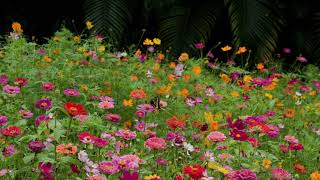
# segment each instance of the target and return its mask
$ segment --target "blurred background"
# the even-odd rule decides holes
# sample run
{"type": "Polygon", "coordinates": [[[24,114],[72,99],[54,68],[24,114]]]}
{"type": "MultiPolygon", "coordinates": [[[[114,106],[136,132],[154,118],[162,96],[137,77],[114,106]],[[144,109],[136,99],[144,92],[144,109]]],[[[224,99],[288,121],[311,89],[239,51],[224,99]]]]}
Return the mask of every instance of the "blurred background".
{"type": "Polygon", "coordinates": [[[13,0],[9,1],[3,0],[0,6],[0,35],[5,37],[11,29],[11,22],[20,22],[28,38],[34,36],[39,44],[44,42],[63,26],[65,26],[76,34],[80,34],[85,28],[86,19],[92,21],[97,32],[102,34],[119,49],[124,49],[132,44],[138,43],[141,38],[148,38],[159,37],[162,41],[163,50],[172,48],[173,53],[194,50],[194,43],[201,42],[205,43],[205,50],[208,51],[221,41],[221,46],[232,44],[236,47],[245,46],[255,52],[256,58],[265,61],[273,57],[275,53],[281,53],[283,48],[291,48],[293,58],[302,54],[312,63],[319,64],[320,60],[320,2],[316,0],[191,0],[69,0],[41,1],[37,0],[21,1],[13,0]]]}

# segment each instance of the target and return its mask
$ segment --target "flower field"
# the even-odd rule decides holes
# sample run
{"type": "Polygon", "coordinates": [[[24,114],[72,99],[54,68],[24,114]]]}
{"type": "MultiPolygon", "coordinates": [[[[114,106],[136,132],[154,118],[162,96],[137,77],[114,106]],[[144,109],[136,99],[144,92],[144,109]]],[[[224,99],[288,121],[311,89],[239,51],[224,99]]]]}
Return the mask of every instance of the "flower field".
{"type": "MultiPolygon", "coordinates": [[[[23,37],[21,27],[16,23],[9,39],[1,46],[0,57],[0,149],[0,179],[34,179],[49,180],[53,179],[124,180],[189,180],[193,179],[206,180],[221,179],[240,180],[271,179],[282,180],[287,179],[320,180],[320,97],[320,79],[306,80],[293,74],[281,73],[267,64],[257,64],[255,69],[249,72],[228,63],[210,63],[207,58],[215,58],[210,53],[203,59],[194,59],[186,53],[181,53],[180,57],[174,58],[157,50],[162,42],[158,38],[144,40],[142,49],[134,49],[130,52],[111,53],[111,46],[100,36],[79,37],[64,29],[58,32],[46,44],[40,45],[28,41],[23,37]]],[[[247,50],[242,46],[235,54],[244,54],[247,50]]],[[[219,50],[226,53],[233,47],[226,46],[219,50]]],[[[201,44],[196,44],[196,49],[201,49],[201,44]]],[[[89,23],[87,28],[94,26],[89,23]]]]}

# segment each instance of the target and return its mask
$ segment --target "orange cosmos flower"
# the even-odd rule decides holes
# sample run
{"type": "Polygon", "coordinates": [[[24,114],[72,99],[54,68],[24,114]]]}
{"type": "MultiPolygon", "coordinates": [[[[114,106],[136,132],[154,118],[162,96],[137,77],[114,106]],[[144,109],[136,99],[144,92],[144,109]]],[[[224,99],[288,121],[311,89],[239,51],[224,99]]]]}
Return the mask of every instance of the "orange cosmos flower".
{"type": "Polygon", "coordinates": [[[223,74],[220,75],[220,76],[222,80],[226,83],[228,83],[232,80],[227,76],[229,75],[223,74]]]}
{"type": "Polygon", "coordinates": [[[222,51],[226,52],[231,50],[233,48],[230,46],[226,45],[226,46],[221,48],[222,51]]]}
{"type": "Polygon", "coordinates": [[[247,51],[246,47],[239,47],[238,52],[237,50],[236,54],[241,54],[246,52],[247,51]]]}
{"type": "Polygon", "coordinates": [[[186,97],[189,96],[189,90],[185,88],[183,89],[182,90],[178,92],[178,96],[186,97]]]}
{"type": "Polygon", "coordinates": [[[199,75],[200,75],[202,70],[200,66],[193,66],[192,69],[193,73],[198,76],[199,75]]]}
{"type": "Polygon", "coordinates": [[[133,105],[133,100],[131,99],[125,100],[127,99],[123,99],[123,105],[126,107],[132,107],[133,105]]]}
{"type": "Polygon", "coordinates": [[[182,78],[184,82],[188,82],[190,80],[191,76],[189,75],[183,75],[182,78]]]}
{"type": "Polygon", "coordinates": [[[293,118],[295,115],[295,111],[296,110],[289,108],[285,110],[284,115],[285,118],[293,118]]]}
{"type": "Polygon", "coordinates": [[[176,78],[175,75],[171,74],[168,75],[168,80],[171,82],[175,81],[176,78]]]}
{"type": "Polygon", "coordinates": [[[310,174],[310,176],[311,180],[320,180],[320,172],[318,171],[316,171],[310,174]]]}
{"type": "Polygon", "coordinates": [[[176,65],[176,63],[175,62],[171,62],[169,65],[170,70],[171,69],[175,69],[176,65]]]}
{"type": "Polygon", "coordinates": [[[18,33],[22,33],[23,31],[21,27],[21,24],[17,22],[13,22],[15,23],[12,23],[12,27],[13,31],[18,33]]]}
{"type": "Polygon", "coordinates": [[[256,68],[260,70],[264,69],[264,64],[260,63],[259,64],[258,63],[256,67],[258,67],[256,68]]]}

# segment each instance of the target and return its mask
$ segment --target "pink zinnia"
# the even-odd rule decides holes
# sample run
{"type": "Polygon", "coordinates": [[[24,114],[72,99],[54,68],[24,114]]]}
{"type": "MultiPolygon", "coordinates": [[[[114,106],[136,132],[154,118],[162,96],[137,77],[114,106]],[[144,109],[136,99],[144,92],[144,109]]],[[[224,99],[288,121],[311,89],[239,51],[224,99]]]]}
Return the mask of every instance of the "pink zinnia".
{"type": "Polygon", "coordinates": [[[293,144],[299,143],[299,140],[294,137],[296,136],[287,135],[286,134],[285,139],[288,143],[293,144]]]}
{"type": "Polygon", "coordinates": [[[272,176],[275,180],[284,180],[291,179],[291,174],[287,171],[281,168],[274,168],[271,170],[272,176]]]}
{"type": "Polygon", "coordinates": [[[196,49],[203,49],[205,47],[204,43],[200,42],[198,43],[196,43],[195,46],[196,49]]]}
{"type": "Polygon", "coordinates": [[[42,89],[46,91],[50,91],[54,89],[54,85],[53,84],[49,82],[46,82],[42,84],[41,87],[42,89]]]}
{"type": "Polygon", "coordinates": [[[6,126],[7,125],[8,119],[6,116],[0,115],[0,126],[6,126]]]}
{"type": "Polygon", "coordinates": [[[13,86],[7,85],[3,87],[3,91],[12,96],[16,96],[15,95],[20,93],[20,88],[17,86],[13,86]]]}
{"type": "Polygon", "coordinates": [[[301,55],[297,57],[296,60],[300,62],[305,63],[307,62],[307,59],[303,56],[301,55]]]}
{"type": "Polygon", "coordinates": [[[50,109],[52,106],[51,100],[47,99],[39,99],[41,100],[37,100],[35,106],[40,109],[50,109]]]}
{"type": "Polygon", "coordinates": [[[113,114],[109,113],[111,114],[106,114],[105,117],[105,119],[114,123],[119,123],[121,119],[121,116],[117,114],[113,114]]]}
{"type": "Polygon", "coordinates": [[[127,129],[125,130],[121,130],[117,131],[115,135],[122,138],[123,139],[127,140],[131,140],[136,138],[136,133],[127,129]]]}
{"type": "Polygon", "coordinates": [[[144,144],[144,146],[145,146],[151,150],[156,149],[156,150],[159,149],[164,149],[166,148],[166,144],[164,139],[162,138],[161,138],[154,137],[147,139],[144,144]]]}
{"type": "Polygon", "coordinates": [[[226,138],[226,137],[223,133],[216,131],[214,131],[210,133],[207,138],[208,138],[209,141],[214,142],[223,142],[226,138]]]}
{"type": "Polygon", "coordinates": [[[109,142],[108,141],[101,138],[96,138],[94,142],[94,145],[99,148],[102,148],[106,146],[106,144],[107,146],[109,142]]]}
{"type": "Polygon", "coordinates": [[[98,106],[100,107],[98,108],[105,109],[110,109],[114,108],[114,103],[110,101],[104,101],[100,102],[98,106]]]}
{"type": "Polygon", "coordinates": [[[64,89],[64,94],[68,96],[73,96],[73,97],[81,95],[80,94],[80,92],[78,90],[74,89],[66,89],[65,91],[64,89]]]}

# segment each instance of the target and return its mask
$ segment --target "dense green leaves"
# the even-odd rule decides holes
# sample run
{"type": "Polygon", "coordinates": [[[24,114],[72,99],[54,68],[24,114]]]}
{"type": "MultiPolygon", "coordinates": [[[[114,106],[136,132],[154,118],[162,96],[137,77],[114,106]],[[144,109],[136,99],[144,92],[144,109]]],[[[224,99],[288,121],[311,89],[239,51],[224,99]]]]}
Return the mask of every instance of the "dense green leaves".
{"type": "Polygon", "coordinates": [[[281,29],[281,27],[284,23],[282,18],[277,8],[275,1],[263,0],[226,0],[226,4],[229,9],[229,16],[235,43],[238,47],[242,44],[247,44],[250,46],[256,47],[257,49],[258,58],[262,58],[263,60],[267,60],[271,58],[273,52],[277,46],[278,34],[281,29]]]}

